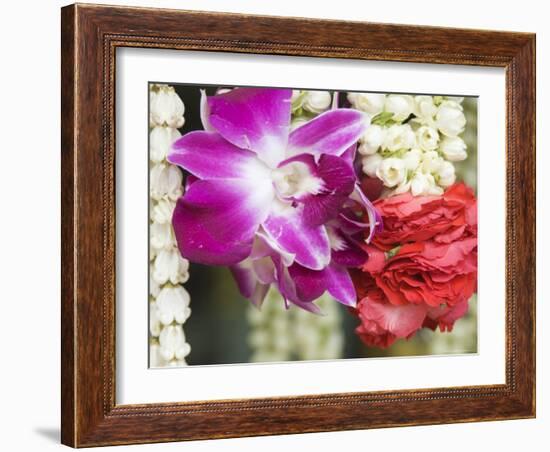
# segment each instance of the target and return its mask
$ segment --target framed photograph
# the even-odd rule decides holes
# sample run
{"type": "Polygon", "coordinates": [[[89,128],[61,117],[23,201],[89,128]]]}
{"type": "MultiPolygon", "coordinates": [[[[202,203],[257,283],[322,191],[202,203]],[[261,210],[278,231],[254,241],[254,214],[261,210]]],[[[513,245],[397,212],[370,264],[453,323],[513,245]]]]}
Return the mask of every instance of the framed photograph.
{"type": "Polygon", "coordinates": [[[535,38],[533,34],[75,4],[62,8],[62,443],[77,447],[526,418],[535,416],[535,38]]]}

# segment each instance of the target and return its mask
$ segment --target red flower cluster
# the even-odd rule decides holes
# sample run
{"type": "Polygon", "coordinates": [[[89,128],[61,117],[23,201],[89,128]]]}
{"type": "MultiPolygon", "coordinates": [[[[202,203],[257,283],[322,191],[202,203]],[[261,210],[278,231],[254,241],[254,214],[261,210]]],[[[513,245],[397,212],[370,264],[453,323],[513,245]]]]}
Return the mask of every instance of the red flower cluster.
{"type": "Polygon", "coordinates": [[[423,326],[433,329],[439,326],[441,331],[451,331],[456,320],[466,314],[469,300],[477,288],[477,202],[472,190],[461,182],[449,188],[443,195],[414,197],[409,193],[378,200],[374,204],[384,220],[384,231],[376,235],[371,245],[367,246],[369,261],[353,276],[360,300],[355,311],[362,323],[355,331],[368,346],[386,347],[390,345],[397,339],[410,337],[423,326]]]}

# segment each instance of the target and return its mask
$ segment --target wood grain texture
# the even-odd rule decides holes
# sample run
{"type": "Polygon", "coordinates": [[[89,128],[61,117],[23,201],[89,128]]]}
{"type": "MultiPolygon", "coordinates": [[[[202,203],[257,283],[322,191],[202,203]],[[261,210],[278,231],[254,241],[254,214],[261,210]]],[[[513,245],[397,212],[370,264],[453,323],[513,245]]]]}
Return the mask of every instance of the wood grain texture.
{"type": "Polygon", "coordinates": [[[240,15],[77,4],[62,8],[62,389],[62,443],[75,447],[354,429],[534,417],[535,408],[535,38],[533,34],[240,15]],[[115,124],[114,85],[117,47],[140,47],[270,54],[506,67],[507,142],[506,157],[507,172],[506,295],[506,383],[502,385],[221,401],[120,406],[115,404],[115,184],[115,124]]]}

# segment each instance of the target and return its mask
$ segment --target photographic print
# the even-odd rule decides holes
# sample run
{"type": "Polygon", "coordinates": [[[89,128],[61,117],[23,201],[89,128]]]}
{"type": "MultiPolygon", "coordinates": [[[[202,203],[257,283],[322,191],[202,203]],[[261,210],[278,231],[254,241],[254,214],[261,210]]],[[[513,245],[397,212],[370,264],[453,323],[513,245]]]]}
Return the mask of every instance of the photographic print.
{"type": "Polygon", "coordinates": [[[365,92],[149,83],[149,367],[160,367],[477,353],[477,98],[434,94],[365,92]]]}

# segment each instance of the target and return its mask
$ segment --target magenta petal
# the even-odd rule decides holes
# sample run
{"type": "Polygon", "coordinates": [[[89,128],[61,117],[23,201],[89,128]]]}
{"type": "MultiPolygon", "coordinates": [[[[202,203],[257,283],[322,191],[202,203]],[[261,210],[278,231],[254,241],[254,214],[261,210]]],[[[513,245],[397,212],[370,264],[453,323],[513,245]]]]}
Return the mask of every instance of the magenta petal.
{"type": "Polygon", "coordinates": [[[252,259],[262,258],[268,256],[279,256],[282,263],[286,266],[290,266],[294,261],[294,254],[287,252],[280,247],[278,243],[271,238],[264,230],[260,229],[256,234],[256,238],[251,255],[252,259]]]}
{"type": "Polygon", "coordinates": [[[303,213],[305,222],[311,226],[319,226],[336,217],[341,208],[353,190],[356,182],[356,177],[351,165],[341,157],[324,154],[319,157],[309,154],[299,154],[280,163],[278,168],[283,168],[287,165],[296,162],[302,163],[309,169],[310,177],[315,178],[321,181],[321,190],[317,193],[305,193],[299,196],[293,196],[291,200],[296,200],[304,205],[303,213]]]}
{"type": "Polygon", "coordinates": [[[304,216],[307,223],[313,226],[321,225],[332,219],[336,218],[342,206],[354,188],[356,179],[352,167],[342,158],[335,156],[325,154],[320,156],[317,172],[318,176],[323,180],[323,188],[322,192],[316,195],[310,195],[304,201],[304,216]]]}
{"type": "Polygon", "coordinates": [[[257,280],[251,267],[251,262],[249,258],[239,263],[231,266],[230,265],[230,270],[236,282],[240,292],[247,299],[251,298],[253,294],[257,284],[257,280]]]}
{"type": "Polygon", "coordinates": [[[331,238],[332,252],[332,262],[345,267],[358,267],[364,264],[368,260],[368,255],[358,242],[346,235],[340,230],[331,226],[327,226],[331,238]]]}
{"type": "Polygon", "coordinates": [[[260,225],[267,217],[273,198],[273,190],[270,183],[261,184],[244,180],[198,180],[193,183],[185,194],[177,202],[172,221],[181,255],[190,261],[210,265],[233,265],[245,259],[251,252],[255,233],[260,225]]]}
{"type": "Polygon", "coordinates": [[[238,287],[241,295],[249,300],[255,305],[259,307],[261,306],[269,288],[269,284],[263,284],[257,279],[255,274],[251,267],[251,259],[246,259],[246,260],[238,264],[231,266],[230,268],[238,287]]]}
{"type": "Polygon", "coordinates": [[[324,278],[324,272],[311,270],[297,264],[295,264],[289,267],[289,272],[296,286],[296,292],[298,297],[302,300],[306,302],[312,301],[320,297],[327,289],[326,282],[324,278]]]}
{"type": "Polygon", "coordinates": [[[310,301],[320,297],[327,290],[336,300],[345,305],[355,307],[357,299],[356,292],[351,278],[347,270],[343,266],[332,263],[321,271],[316,271],[310,270],[295,264],[288,269],[296,285],[296,291],[299,298],[305,301],[310,301]]]}
{"type": "Polygon", "coordinates": [[[298,300],[292,302],[294,304],[302,309],[317,315],[323,315],[323,314],[320,308],[312,302],[305,302],[298,300]]]}
{"type": "Polygon", "coordinates": [[[325,267],[330,261],[330,248],[328,236],[324,226],[310,226],[305,222],[301,206],[295,208],[288,204],[277,202],[273,205],[277,208],[272,210],[269,216],[263,223],[264,228],[273,241],[277,243],[285,252],[295,254],[295,261],[307,268],[319,270],[325,267]]]}
{"type": "Polygon", "coordinates": [[[359,184],[356,184],[354,192],[353,191],[354,199],[357,201],[363,206],[366,211],[369,222],[369,234],[366,240],[366,243],[370,243],[375,234],[381,232],[383,229],[383,221],[382,217],[378,211],[367,197],[363,192],[359,184]]]}
{"type": "Polygon", "coordinates": [[[200,179],[226,179],[235,178],[258,179],[266,179],[270,177],[269,169],[257,157],[255,153],[241,149],[228,142],[220,135],[214,132],[196,131],[185,134],[172,145],[172,151],[168,157],[168,161],[181,167],[200,179]]]}
{"type": "Polygon", "coordinates": [[[341,156],[353,169],[353,167],[355,160],[357,146],[354,142],[354,144],[341,154],[341,156]]]}
{"type": "Polygon", "coordinates": [[[208,123],[218,131],[224,138],[238,147],[256,152],[263,161],[274,167],[284,158],[284,153],[287,145],[289,129],[292,91],[287,89],[243,88],[237,88],[223,94],[208,97],[209,117],[208,123]]]}
{"type": "Polygon", "coordinates": [[[289,137],[289,148],[287,154],[289,156],[305,153],[322,154],[341,155],[360,138],[367,128],[367,119],[365,114],[356,110],[350,109],[338,109],[325,112],[300,127],[292,132],[289,137]]]}
{"type": "Polygon", "coordinates": [[[332,264],[323,270],[324,276],[329,294],[333,296],[336,300],[345,305],[355,307],[357,300],[357,294],[351,277],[345,267],[336,264],[332,264]]]}

